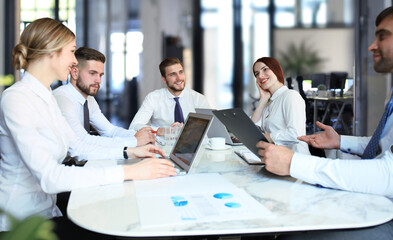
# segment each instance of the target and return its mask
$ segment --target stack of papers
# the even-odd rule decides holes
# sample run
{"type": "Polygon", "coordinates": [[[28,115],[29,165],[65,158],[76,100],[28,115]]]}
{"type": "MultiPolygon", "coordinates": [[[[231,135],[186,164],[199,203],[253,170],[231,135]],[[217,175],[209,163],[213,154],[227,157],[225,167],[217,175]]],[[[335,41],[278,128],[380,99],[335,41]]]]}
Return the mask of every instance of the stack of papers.
{"type": "Polygon", "coordinates": [[[241,220],[268,218],[274,217],[272,213],[243,190],[235,186],[220,175],[216,173],[207,173],[205,174],[196,174],[151,180],[147,180],[135,181],[137,203],[141,226],[144,228],[166,226],[175,226],[181,224],[193,224],[203,222],[241,220]]]}
{"type": "Polygon", "coordinates": [[[261,159],[261,158],[255,155],[254,153],[247,149],[243,149],[239,150],[235,150],[234,152],[249,164],[264,164],[261,159]]]}

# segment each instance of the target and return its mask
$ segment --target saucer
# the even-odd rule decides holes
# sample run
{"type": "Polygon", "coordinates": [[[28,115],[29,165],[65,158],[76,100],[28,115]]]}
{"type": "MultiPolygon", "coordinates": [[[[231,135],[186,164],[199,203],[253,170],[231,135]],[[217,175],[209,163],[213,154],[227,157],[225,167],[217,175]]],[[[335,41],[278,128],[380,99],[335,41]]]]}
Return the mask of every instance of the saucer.
{"type": "Polygon", "coordinates": [[[207,149],[215,151],[219,151],[226,150],[230,149],[232,147],[230,145],[226,145],[222,148],[218,149],[219,148],[212,148],[208,145],[207,144],[206,149],[207,149]]]}

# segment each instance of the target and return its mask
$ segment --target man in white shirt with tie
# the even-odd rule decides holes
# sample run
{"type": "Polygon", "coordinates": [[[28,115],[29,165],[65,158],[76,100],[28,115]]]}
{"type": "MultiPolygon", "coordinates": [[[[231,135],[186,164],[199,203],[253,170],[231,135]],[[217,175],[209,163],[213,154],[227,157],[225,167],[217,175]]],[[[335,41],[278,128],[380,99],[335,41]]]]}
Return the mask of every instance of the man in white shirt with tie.
{"type": "Polygon", "coordinates": [[[195,108],[210,108],[205,96],[189,88],[185,87],[185,75],[182,63],[176,58],[168,58],[160,63],[159,67],[161,75],[161,79],[168,87],[156,90],[148,94],[145,98],[141,106],[130,125],[130,129],[137,130],[141,129],[142,127],[151,126],[157,133],[160,136],[164,135],[165,128],[185,121],[189,112],[195,112],[195,108]]]}
{"type": "MultiPolygon", "coordinates": [[[[285,147],[258,141],[259,153],[264,160],[266,170],[279,175],[288,175],[318,186],[365,193],[384,195],[389,198],[393,198],[393,97],[385,107],[385,111],[377,128],[372,137],[341,136],[331,127],[317,122],[317,126],[326,131],[317,134],[299,137],[298,139],[306,142],[314,147],[329,149],[338,149],[361,156],[362,159],[333,159],[315,157],[294,152],[285,147]]],[[[367,49],[373,53],[374,70],[379,73],[393,73],[393,6],[381,11],[376,20],[376,26],[375,39],[367,49]]],[[[384,224],[374,227],[359,229],[319,231],[280,236],[279,239],[393,239],[393,219],[384,224]]]]}
{"type": "Polygon", "coordinates": [[[99,106],[94,97],[100,88],[101,78],[104,74],[104,70],[105,56],[100,52],[90,48],[85,47],[81,47],[74,53],[78,61],[78,65],[72,67],[70,76],[71,76],[70,82],[66,85],[59,87],[52,92],[55,97],[63,115],[78,137],[83,141],[93,144],[105,146],[124,146],[133,147],[155,142],[154,136],[151,132],[151,128],[144,128],[139,131],[130,130],[115,126],[108,121],[101,111],[99,106]],[[89,124],[99,132],[100,136],[90,135],[89,124]]]}

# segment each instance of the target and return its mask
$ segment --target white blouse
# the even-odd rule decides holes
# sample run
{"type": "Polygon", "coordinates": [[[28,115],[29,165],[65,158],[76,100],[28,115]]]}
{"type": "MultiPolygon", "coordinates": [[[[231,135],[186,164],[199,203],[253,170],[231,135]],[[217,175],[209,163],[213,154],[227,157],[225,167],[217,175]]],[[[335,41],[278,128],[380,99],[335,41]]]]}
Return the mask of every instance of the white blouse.
{"type": "MultiPolygon", "coordinates": [[[[73,190],[73,189],[122,182],[124,177],[122,166],[117,166],[105,168],[92,168],[70,167],[61,164],[69,151],[72,156],[80,156],[84,159],[122,158],[122,147],[111,148],[99,147],[85,144],[78,139],[63,117],[53,96],[51,91],[26,71],[23,79],[4,91],[2,95],[0,109],[0,151],[1,155],[0,166],[0,208],[14,216],[21,219],[33,214],[39,214],[48,218],[62,215],[56,205],[56,193],[73,190]]],[[[0,231],[8,230],[10,226],[5,216],[0,216],[0,231]]]]}
{"type": "Polygon", "coordinates": [[[271,139],[278,145],[285,145],[294,151],[303,153],[310,154],[307,143],[297,140],[297,136],[302,136],[306,134],[306,122],[305,103],[302,97],[297,91],[288,89],[286,86],[281,86],[271,97],[267,105],[263,111],[262,116],[259,123],[263,131],[270,134],[271,139]]]}

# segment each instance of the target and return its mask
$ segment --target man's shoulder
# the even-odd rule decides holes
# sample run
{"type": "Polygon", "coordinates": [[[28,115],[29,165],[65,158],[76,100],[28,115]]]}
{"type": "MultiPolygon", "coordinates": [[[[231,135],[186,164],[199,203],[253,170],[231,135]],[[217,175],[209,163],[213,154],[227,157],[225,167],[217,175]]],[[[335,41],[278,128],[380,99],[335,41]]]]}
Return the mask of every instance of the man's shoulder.
{"type": "Polygon", "coordinates": [[[166,95],[166,88],[159,88],[161,89],[157,89],[150,92],[146,95],[146,98],[152,98],[163,97],[161,96],[166,95]]]}
{"type": "Polygon", "coordinates": [[[52,91],[54,92],[52,92],[54,96],[59,95],[69,94],[67,93],[70,91],[67,91],[68,86],[67,85],[63,85],[59,87],[57,87],[57,88],[52,91]]]}
{"type": "Polygon", "coordinates": [[[189,95],[195,96],[199,96],[204,98],[206,97],[202,94],[194,90],[189,88],[185,88],[184,90],[185,90],[187,94],[187,91],[189,95]]]}

